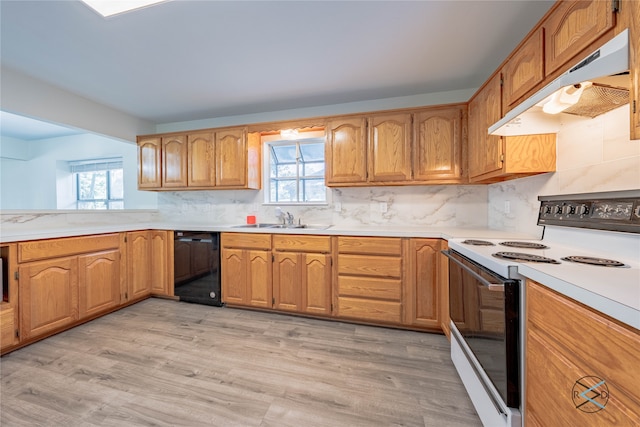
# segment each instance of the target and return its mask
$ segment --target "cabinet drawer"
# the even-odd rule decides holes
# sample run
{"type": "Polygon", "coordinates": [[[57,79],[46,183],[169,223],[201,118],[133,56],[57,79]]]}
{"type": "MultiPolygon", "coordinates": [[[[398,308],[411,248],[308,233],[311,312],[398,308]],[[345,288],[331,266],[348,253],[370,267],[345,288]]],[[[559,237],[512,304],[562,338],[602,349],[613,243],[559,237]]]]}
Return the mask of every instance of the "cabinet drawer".
{"type": "Polygon", "coordinates": [[[47,240],[43,240],[19,243],[18,246],[18,262],[25,262],[43,259],[48,259],[104,250],[118,248],[120,244],[120,238],[118,233],[111,234],[84,236],[47,240]]]}
{"type": "Polygon", "coordinates": [[[401,323],[401,304],[398,302],[392,302],[344,297],[338,298],[339,312],[339,317],[348,317],[366,320],[379,321],[394,323],[401,323]]]}
{"type": "Polygon", "coordinates": [[[397,278],[401,278],[402,268],[402,262],[401,258],[397,257],[369,256],[355,255],[346,255],[340,254],[338,257],[338,274],[343,275],[371,276],[397,278]]]}
{"type": "Polygon", "coordinates": [[[339,253],[349,253],[381,255],[395,255],[400,256],[402,253],[402,240],[399,238],[381,238],[367,237],[363,238],[355,237],[338,237],[338,249],[339,253]]]}
{"type": "Polygon", "coordinates": [[[339,276],[338,281],[338,292],[340,296],[362,297],[366,298],[401,301],[401,281],[396,279],[369,278],[357,277],[351,277],[339,276]]]}
{"type": "Polygon", "coordinates": [[[289,235],[273,235],[273,249],[279,251],[314,252],[318,252],[329,253],[331,250],[331,238],[328,236],[311,236],[289,235]]]}
{"type": "Polygon", "coordinates": [[[223,233],[221,237],[222,247],[231,248],[237,248],[258,249],[271,250],[271,234],[239,233],[223,233]]]}

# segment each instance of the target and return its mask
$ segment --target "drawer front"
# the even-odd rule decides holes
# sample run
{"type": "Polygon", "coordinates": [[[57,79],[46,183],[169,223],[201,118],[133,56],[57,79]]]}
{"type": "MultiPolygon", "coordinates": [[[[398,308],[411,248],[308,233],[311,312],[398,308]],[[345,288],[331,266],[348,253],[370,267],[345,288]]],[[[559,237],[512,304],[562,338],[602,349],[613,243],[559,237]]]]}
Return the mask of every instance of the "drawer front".
{"type": "Polygon", "coordinates": [[[120,244],[120,237],[118,232],[111,234],[96,235],[67,238],[23,242],[18,244],[18,262],[25,262],[37,260],[54,258],[118,248],[120,244]]]}
{"type": "Polygon", "coordinates": [[[338,237],[338,249],[339,253],[365,254],[382,255],[392,255],[401,256],[402,252],[402,239],[398,238],[356,237],[338,237]]]}
{"type": "Polygon", "coordinates": [[[346,255],[340,254],[338,257],[338,274],[343,275],[367,276],[396,278],[401,278],[402,268],[402,262],[401,258],[395,257],[373,256],[351,255],[346,255]]]}
{"type": "Polygon", "coordinates": [[[331,252],[331,237],[327,236],[312,236],[290,235],[273,235],[273,249],[279,251],[311,252],[318,252],[327,253],[331,252]]]}
{"type": "Polygon", "coordinates": [[[221,237],[222,247],[231,248],[261,249],[266,250],[271,250],[271,234],[241,233],[222,233],[221,237]]]}
{"type": "Polygon", "coordinates": [[[401,301],[401,281],[396,279],[369,278],[357,277],[339,276],[338,281],[338,290],[339,296],[345,296],[369,298],[375,299],[401,301]]]}
{"type": "Polygon", "coordinates": [[[344,297],[338,297],[339,312],[339,317],[346,317],[359,319],[392,323],[401,323],[401,303],[395,302],[372,300],[344,297]]]}

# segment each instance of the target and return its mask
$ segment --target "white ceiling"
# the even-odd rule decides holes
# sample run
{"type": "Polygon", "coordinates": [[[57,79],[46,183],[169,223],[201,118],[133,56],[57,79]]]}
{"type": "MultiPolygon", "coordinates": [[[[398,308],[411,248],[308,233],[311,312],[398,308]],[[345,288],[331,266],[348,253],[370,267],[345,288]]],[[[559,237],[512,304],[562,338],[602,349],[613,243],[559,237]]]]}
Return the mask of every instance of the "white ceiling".
{"type": "Polygon", "coordinates": [[[159,123],[193,120],[473,88],[479,87],[549,8],[553,2],[543,1],[229,1],[170,1],[151,7],[105,19],[79,1],[2,1],[0,5],[1,57],[2,65],[140,118],[159,123]]]}

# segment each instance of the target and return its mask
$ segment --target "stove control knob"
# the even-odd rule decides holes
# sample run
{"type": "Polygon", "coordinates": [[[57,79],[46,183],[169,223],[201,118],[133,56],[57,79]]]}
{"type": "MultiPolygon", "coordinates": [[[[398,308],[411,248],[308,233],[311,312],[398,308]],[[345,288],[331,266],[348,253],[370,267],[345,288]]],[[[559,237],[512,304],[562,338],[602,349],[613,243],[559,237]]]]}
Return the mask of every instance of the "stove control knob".
{"type": "Polygon", "coordinates": [[[566,205],[562,207],[561,211],[563,215],[571,214],[572,208],[573,207],[566,205]]]}
{"type": "Polygon", "coordinates": [[[579,215],[584,215],[588,213],[588,209],[587,205],[586,205],[582,204],[584,205],[579,205],[576,209],[576,213],[579,215]]]}
{"type": "Polygon", "coordinates": [[[553,213],[556,214],[561,214],[562,212],[562,207],[558,205],[553,208],[553,213]]]}

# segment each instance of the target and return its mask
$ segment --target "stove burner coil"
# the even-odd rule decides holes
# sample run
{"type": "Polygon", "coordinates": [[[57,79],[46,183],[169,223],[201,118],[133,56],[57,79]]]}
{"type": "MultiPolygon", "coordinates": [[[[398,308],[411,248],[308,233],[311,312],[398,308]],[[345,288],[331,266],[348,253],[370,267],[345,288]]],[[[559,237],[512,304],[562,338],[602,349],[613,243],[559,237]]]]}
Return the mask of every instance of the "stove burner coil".
{"type": "Polygon", "coordinates": [[[500,245],[517,248],[534,249],[549,249],[549,247],[543,244],[532,242],[505,241],[507,242],[501,242],[500,245]]]}
{"type": "Polygon", "coordinates": [[[523,262],[532,262],[554,264],[560,264],[560,262],[550,258],[531,254],[515,252],[498,252],[491,255],[497,258],[505,259],[523,262]]]}
{"type": "Polygon", "coordinates": [[[607,259],[594,257],[578,256],[568,256],[560,259],[567,261],[591,265],[609,267],[625,267],[624,263],[614,260],[607,259]]]}
{"type": "Polygon", "coordinates": [[[482,240],[478,240],[468,239],[462,242],[464,244],[479,246],[495,246],[495,244],[487,241],[482,240]]]}

